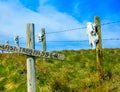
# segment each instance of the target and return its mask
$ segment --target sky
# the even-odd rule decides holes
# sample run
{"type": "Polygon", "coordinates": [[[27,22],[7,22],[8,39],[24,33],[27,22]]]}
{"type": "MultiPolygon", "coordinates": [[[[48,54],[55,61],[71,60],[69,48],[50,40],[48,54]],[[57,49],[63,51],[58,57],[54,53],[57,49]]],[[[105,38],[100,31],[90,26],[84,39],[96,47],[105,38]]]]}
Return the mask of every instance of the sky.
{"type": "MultiPolygon", "coordinates": [[[[15,45],[14,40],[13,38],[17,35],[19,36],[20,46],[22,47],[26,47],[26,25],[29,23],[34,23],[35,27],[35,48],[39,50],[43,50],[42,49],[41,43],[37,43],[38,35],[41,31],[42,28],[45,28],[46,33],[47,47],[47,51],[60,50],[73,50],[86,49],[90,49],[90,46],[88,42],[88,38],[86,34],[86,29],[82,27],[86,27],[87,22],[93,22],[94,24],[94,16],[99,16],[101,24],[107,23],[111,23],[111,24],[107,24],[103,26],[101,26],[102,38],[103,39],[113,39],[120,38],[120,22],[114,23],[111,22],[113,22],[120,21],[120,11],[119,0],[93,0],[95,1],[87,0],[0,0],[0,34],[1,38],[0,40],[0,44],[5,44],[5,43],[8,39],[10,43],[10,45],[15,45]],[[72,29],[77,29],[75,30],[70,30],[72,29]],[[84,29],[79,29],[79,28],[83,28],[84,29]],[[65,31],[63,32],[59,32],[60,31],[65,31]]],[[[120,48],[120,40],[102,40],[102,47],[105,48],[120,48]]]]}

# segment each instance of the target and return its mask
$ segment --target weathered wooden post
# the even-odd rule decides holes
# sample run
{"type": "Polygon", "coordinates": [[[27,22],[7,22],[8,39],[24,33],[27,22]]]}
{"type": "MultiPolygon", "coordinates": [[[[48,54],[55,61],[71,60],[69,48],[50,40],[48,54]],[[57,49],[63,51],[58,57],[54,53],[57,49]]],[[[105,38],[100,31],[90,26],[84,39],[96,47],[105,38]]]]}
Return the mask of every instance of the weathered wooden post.
{"type": "Polygon", "coordinates": [[[15,36],[14,38],[15,44],[18,48],[19,46],[19,36],[15,36]]]}
{"type": "Polygon", "coordinates": [[[4,53],[4,50],[2,50],[2,53],[4,53]]]}
{"type": "MultiPolygon", "coordinates": [[[[6,40],[6,45],[9,45],[10,44],[9,40],[6,40]]],[[[6,53],[11,53],[8,51],[6,51],[6,53]]]]}
{"type": "MultiPolygon", "coordinates": [[[[14,37],[14,40],[16,47],[20,48],[19,47],[19,36],[18,35],[14,37]]],[[[18,55],[20,55],[19,52],[18,55]]]]}
{"type": "MultiPolygon", "coordinates": [[[[28,92],[36,92],[36,69],[35,56],[49,58],[53,59],[64,60],[65,56],[61,54],[52,53],[50,52],[46,52],[46,48],[44,50],[45,52],[37,50],[35,50],[35,44],[34,29],[34,24],[30,23],[32,24],[27,24],[26,37],[26,48],[21,47],[11,46],[7,44],[0,44],[0,50],[3,50],[11,52],[24,54],[27,55],[27,86],[28,92]]],[[[46,47],[46,43],[43,45],[46,47]]],[[[45,32],[44,33],[45,35],[45,32]]]]}
{"type": "MultiPolygon", "coordinates": [[[[35,57],[33,56],[27,55],[27,84],[28,92],[36,92],[36,68],[35,65],[36,67],[35,61],[35,57]]],[[[35,44],[34,29],[34,24],[27,24],[26,39],[26,43],[27,41],[26,46],[27,48],[31,49],[35,49],[35,44]]]]}
{"type": "Polygon", "coordinates": [[[36,92],[36,67],[35,60],[35,56],[42,57],[50,58],[53,59],[64,60],[65,56],[61,54],[58,54],[49,52],[45,52],[37,50],[35,50],[35,44],[34,29],[34,24],[27,24],[26,37],[26,46],[27,48],[12,46],[5,44],[0,44],[0,50],[3,50],[11,52],[24,54],[27,55],[27,86],[28,92],[36,92]]]}
{"type": "MultiPolygon", "coordinates": [[[[45,28],[42,28],[41,32],[42,36],[41,39],[42,37],[42,48],[43,52],[46,52],[46,39],[45,28]]],[[[44,55],[43,61],[46,61],[46,59],[44,55]]]]}
{"type": "Polygon", "coordinates": [[[98,41],[96,45],[96,58],[97,62],[98,74],[100,80],[104,79],[103,78],[103,74],[102,63],[102,45],[101,32],[100,19],[100,17],[99,16],[95,16],[94,19],[96,26],[96,32],[98,36],[98,41]]]}

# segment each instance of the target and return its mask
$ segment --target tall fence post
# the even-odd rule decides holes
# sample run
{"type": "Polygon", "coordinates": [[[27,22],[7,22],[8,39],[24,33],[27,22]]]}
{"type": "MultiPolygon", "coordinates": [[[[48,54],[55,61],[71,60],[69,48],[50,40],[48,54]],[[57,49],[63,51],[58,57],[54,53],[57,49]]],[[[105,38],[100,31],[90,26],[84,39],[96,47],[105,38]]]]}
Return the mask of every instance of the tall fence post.
{"type": "MultiPolygon", "coordinates": [[[[36,57],[32,56],[27,55],[27,86],[28,92],[36,92],[36,67],[34,66],[36,66],[35,62],[35,58],[36,57]]],[[[26,37],[26,47],[31,49],[35,49],[35,44],[34,29],[34,24],[27,24],[26,37]]]]}
{"type": "Polygon", "coordinates": [[[102,63],[102,45],[101,32],[100,18],[99,16],[95,16],[94,19],[96,26],[96,32],[98,36],[98,41],[96,45],[96,58],[97,62],[98,74],[100,80],[104,79],[103,78],[103,74],[102,63]]]}
{"type": "MultiPolygon", "coordinates": [[[[45,28],[42,28],[41,32],[42,36],[42,48],[43,52],[46,52],[46,39],[45,28]]],[[[43,61],[46,61],[46,59],[44,55],[43,61]]]]}

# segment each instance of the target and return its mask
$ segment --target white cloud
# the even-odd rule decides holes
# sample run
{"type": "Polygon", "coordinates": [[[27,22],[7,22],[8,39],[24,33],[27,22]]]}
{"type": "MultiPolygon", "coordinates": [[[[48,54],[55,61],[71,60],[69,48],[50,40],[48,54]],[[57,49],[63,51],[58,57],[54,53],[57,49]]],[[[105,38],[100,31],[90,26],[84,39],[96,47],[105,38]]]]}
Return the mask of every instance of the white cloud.
{"type": "MultiPolygon", "coordinates": [[[[58,12],[54,7],[46,5],[43,4],[46,2],[43,2],[41,6],[39,8],[39,12],[35,12],[24,7],[19,1],[19,0],[14,1],[12,0],[8,0],[8,2],[0,2],[0,13],[1,15],[0,20],[1,30],[1,34],[5,34],[9,36],[17,35],[18,34],[23,36],[27,35],[25,33],[26,27],[26,23],[35,23],[36,31],[37,34],[43,26],[44,27],[45,27],[47,32],[57,31],[61,31],[67,29],[75,28],[77,27],[81,27],[81,24],[75,19],[71,16],[64,13],[58,12]]],[[[80,33],[78,31],[74,31],[69,33],[68,32],[55,34],[48,36],[48,40],[56,40],[67,39],[72,40],[83,37],[81,36],[80,35],[84,32],[80,33]]]]}

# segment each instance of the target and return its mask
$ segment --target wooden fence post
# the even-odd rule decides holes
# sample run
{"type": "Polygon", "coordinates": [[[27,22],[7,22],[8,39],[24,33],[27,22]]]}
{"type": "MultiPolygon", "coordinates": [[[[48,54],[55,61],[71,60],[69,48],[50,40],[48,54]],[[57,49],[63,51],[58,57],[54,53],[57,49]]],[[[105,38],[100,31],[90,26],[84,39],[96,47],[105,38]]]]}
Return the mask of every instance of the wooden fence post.
{"type": "MultiPolygon", "coordinates": [[[[32,56],[27,55],[27,86],[28,92],[36,92],[36,67],[34,66],[36,66],[35,62],[35,58],[36,57],[32,56]]],[[[26,37],[26,47],[31,49],[35,49],[35,44],[34,29],[34,24],[27,24],[26,37]]]]}
{"type": "Polygon", "coordinates": [[[14,37],[15,44],[18,48],[19,46],[19,36],[18,35],[14,37]]]}
{"type": "MultiPolygon", "coordinates": [[[[42,36],[42,48],[43,52],[46,52],[46,39],[45,28],[42,28],[42,34],[41,32],[42,36]]],[[[46,58],[44,56],[43,61],[46,61],[46,58]]]]}
{"type": "MultiPolygon", "coordinates": [[[[9,45],[10,44],[9,40],[6,40],[6,45],[9,45]]],[[[8,51],[6,51],[6,53],[11,53],[8,51]]]]}
{"type": "Polygon", "coordinates": [[[98,36],[98,41],[96,45],[96,58],[97,62],[98,74],[100,80],[104,79],[103,78],[103,74],[102,63],[102,45],[101,32],[100,18],[99,16],[95,16],[94,19],[96,26],[96,32],[98,36]]]}

